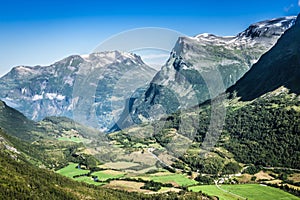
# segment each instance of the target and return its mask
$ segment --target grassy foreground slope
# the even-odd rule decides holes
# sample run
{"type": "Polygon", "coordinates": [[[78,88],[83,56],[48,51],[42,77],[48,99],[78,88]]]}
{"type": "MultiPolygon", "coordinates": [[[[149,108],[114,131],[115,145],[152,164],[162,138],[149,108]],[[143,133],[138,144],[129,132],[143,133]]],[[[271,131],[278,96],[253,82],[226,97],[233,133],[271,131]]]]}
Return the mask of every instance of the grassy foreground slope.
{"type": "Polygon", "coordinates": [[[210,198],[204,197],[199,193],[190,193],[180,194],[172,193],[156,195],[148,195],[137,193],[133,193],[103,188],[75,181],[44,169],[39,169],[19,159],[11,158],[14,156],[4,151],[0,151],[0,199],[46,199],[50,200],[55,199],[103,199],[107,200],[114,199],[118,200],[135,199],[202,199],[208,199],[210,198]]]}

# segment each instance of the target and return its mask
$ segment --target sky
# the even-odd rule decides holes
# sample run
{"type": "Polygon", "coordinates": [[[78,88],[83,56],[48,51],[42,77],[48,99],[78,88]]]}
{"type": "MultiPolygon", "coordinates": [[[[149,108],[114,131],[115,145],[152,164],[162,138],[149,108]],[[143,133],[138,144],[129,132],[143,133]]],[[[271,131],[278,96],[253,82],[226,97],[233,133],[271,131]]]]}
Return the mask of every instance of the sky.
{"type": "Polygon", "coordinates": [[[158,27],[173,30],[191,36],[206,32],[224,36],[229,35],[235,35],[245,29],[252,23],[263,20],[284,16],[297,15],[300,11],[300,0],[232,0],[228,1],[218,0],[193,0],[170,1],[156,0],[147,1],[141,0],[124,1],[112,0],[103,1],[97,0],[63,0],[59,1],[53,0],[0,0],[0,76],[9,71],[12,67],[20,65],[49,65],[67,56],[77,54],[87,54],[93,52],[100,43],[117,34],[128,30],[146,27],[158,27]]]}

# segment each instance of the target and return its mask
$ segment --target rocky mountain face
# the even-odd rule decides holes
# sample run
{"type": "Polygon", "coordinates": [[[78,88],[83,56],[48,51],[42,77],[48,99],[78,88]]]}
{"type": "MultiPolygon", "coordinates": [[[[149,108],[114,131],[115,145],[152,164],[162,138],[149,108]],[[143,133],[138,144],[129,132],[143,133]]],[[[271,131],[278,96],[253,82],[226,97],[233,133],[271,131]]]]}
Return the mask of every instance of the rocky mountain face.
{"type": "Polygon", "coordinates": [[[256,98],[266,93],[274,90],[282,86],[286,87],[293,93],[300,94],[300,14],[294,26],[285,32],[283,36],[279,39],[276,45],[259,60],[237,83],[228,89],[228,92],[234,93],[235,90],[237,96],[241,97],[242,100],[251,100],[256,98]]]}
{"type": "Polygon", "coordinates": [[[134,83],[135,76],[142,74],[143,78],[140,80],[151,80],[156,71],[151,68],[144,63],[138,55],[116,51],[110,52],[94,53],[89,55],[81,56],[71,56],[64,59],[49,66],[36,66],[32,67],[24,66],[19,66],[14,68],[7,74],[0,79],[0,98],[10,106],[18,110],[32,120],[40,120],[48,116],[64,116],[74,118],[83,123],[87,123],[100,129],[105,130],[110,127],[114,119],[124,108],[125,101],[131,91],[136,91],[139,87],[143,87],[147,82],[134,83]]]}
{"type": "Polygon", "coordinates": [[[121,129],[135,123],[139,123],[146,119],[156,119],[161,117],[162,115],[171,113],[180,108],[188,108],[215,97],[234,84],[245,74],[258,59],[272,47],[286,30],[290,28],[295,23],[296,17],[285,17],[259,22],[251,25],[247,29],[236,36],[228,37],[222,37],[211,34],[201,34],[194,37],[180,37],[177,42],[167,62],[155,76],[146,91],[139,97],[133,98],[119,121],[111,131],[121,129]]]}

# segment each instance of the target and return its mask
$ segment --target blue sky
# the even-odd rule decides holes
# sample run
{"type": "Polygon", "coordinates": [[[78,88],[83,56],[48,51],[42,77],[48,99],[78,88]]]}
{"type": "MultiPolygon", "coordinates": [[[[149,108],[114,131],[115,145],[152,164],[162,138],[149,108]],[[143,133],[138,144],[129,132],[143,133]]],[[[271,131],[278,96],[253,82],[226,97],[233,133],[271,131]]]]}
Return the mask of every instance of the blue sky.
{"type": "Polygon", "coordinates": [[[117,33],[135,28],[148,27],[159,27],[172,29],[191,36],[205,32],[213,33],[219,35],[234,35],[243,30],[250,24],[262,20],[283,16],[295,15],[300,12],[300,0],[253,0],[249,1],[239,0],[224,1],[220,0],[200,1],[202,0],[160,1],[155,0],[149,1],[118,1],[74,0],[58,1],[54,0],[50,1],[46,0],[0,0],[0,75],[6,72],[11,68],[18,65],[35,65],[39,64],[44,65],[50,64],[72,54],[86,54],[92,52],[100,42],[117,33]]]}

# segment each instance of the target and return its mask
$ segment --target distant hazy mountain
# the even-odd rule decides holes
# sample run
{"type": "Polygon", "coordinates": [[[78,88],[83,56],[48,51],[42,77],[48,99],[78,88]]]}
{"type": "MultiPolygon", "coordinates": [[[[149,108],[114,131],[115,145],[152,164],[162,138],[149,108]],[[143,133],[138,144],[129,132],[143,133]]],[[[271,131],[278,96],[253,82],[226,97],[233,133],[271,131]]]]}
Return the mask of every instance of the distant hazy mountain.
{"type": "Polygon", "coordinates": [[[32,67],[24,66],[20,66],[13,68],[10,72],[0,79],[0,98],[8,104],[23,113],[32,120],[40,120],[48,116],[61,116],[74,117],[81,122],[96,125],[101,129],[107,129],[113,122],[114,117],[123,110],[126,98],[127,90],[135,90],[142,85],[132,83],[137,75],[144,77],[142,80],[151,80],[156,71],[146,65],[138,55],[115,51],[109,52],[95,53],[83,56],[71,56],[64,59],[49,66],[36,66],[32,67]],[[128,83],[128,88],[124,87],[124,82],[128,83]],[[131,79],[128,74],[132,75],[131,79]]]}
{"type": "Polygon", "coordinates": [[[173,112],[180,108],[185,108],[193,106],[212,98],[223,92],[243,76],[259,58],[273,46],[283,33],[295,23],[296,17],[284,17],[260,22],[250,25],[247,29],[236,36],[228,37],[221,37],[210,34],[201,34],[194,37],[180,37],[178,40],[168,61],[156,75],[143,95],[136,98],[132,98],[122,117],[112,131],[128,126],[133,123],[139,123],[145,119],[157,119],[163,114],[173,112]]]}
{"type": "Polygon", "coordinates": [[[300,17],[298,17],[295,25],[290,29],[279,39],[276,45],[259,60],[236,84],[228,89],[229,93],[230,92],[236,91],[238,96],[240,96],[242,100],[251,100],[260,96],[266,93],[274,90],[281,86],[288,88],[291,92],[295,93],[300,94],[300,17]]]}

